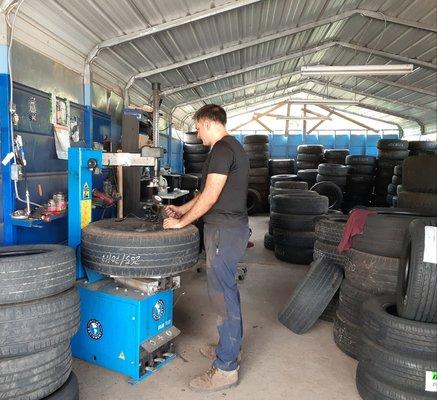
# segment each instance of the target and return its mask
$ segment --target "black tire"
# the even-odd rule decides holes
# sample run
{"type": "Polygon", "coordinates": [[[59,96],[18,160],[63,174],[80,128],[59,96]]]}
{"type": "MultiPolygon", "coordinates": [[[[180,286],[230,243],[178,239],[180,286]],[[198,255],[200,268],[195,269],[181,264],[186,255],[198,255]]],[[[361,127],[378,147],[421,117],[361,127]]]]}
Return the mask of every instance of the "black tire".
{"type": "Polygon", "coordinates": [[[269,138],[268,135],[246,135],[245,137],[244,135],[243,143],[246,144],[254,144],[267,143],[269,142],[269,138]]]}
{"type": "Polygon", "coordinates": [[[325,158],[343,159],[343,163],[345,159],[350,153],[351,152],[347,149],[326,149],[324,152],[325,158]]]}
{"type": "Polygon", "coordinates": [[[348,166],[348,173],[351,175],[366,175],[373,176],[375,173],[375,169],[374,165],[362,165],[358,164],[356,165],[352,165],[348,166]]]}
{"type": "Polygon", "coordinates": [[[249,162],[250,168],[255,168],[268,167],[268,159],[266,158],[262,158],[264,159],[249,159],[249,162]]]}
{"type": "Polygon", "coordinates": [[[432,193],[437,193],[437,156],[425,155],[417,156],[410,157],[404,162],[403,167],[402,184],[405,190],[413,192],[432,193]]]}
{"type": "Polygon", "coordinates": [[[265,182],[261,183],[250,183],[249,186],[250,189],[253,189],[257,191],[261,194],[261,197],[266,196],[269,192],[269,184],[267,180],[265,182]]]}
{"type": "Polygon", "coordinates": [[[70,375],[72,360],[69,340],[40,352],[21,357],[4,358],[0,358],[0,392],[3,399],[18,400],[37,400],[45,398],[60,388],[67,380],[70,375]]]}
{"type": "Polygon", "coordinates": [[[347,181],[347,177],[345,176],[335,176],[318,174],[316,177],[316,182],[332,182],[341,187],[347,186],[346,185],[347,181]]]}
{"type": "Polygon", "coordinates": [[[297,176],[300,180],[308,182],[316,181],[317,173],[318,175],[318,170],[316,169],[308,169],[306,170],[301,170],[297,172],[297,176]]]}
{"type": "Polygon", "coordinates": [[[390,258],[366,253],[353,249],[348,249],[344,265],[345,271],[345,275],[352,285],[362,290],[377,294],[395,293],[396,291],[399,262],[398,258],[390,258]]]}
{"type": "Polygon", "coordinates": [[[10,357],[21,356],[41,351],[54,346],[58,344],[69,340],[77,331],[79,326],[80,312],[79,295],[74,287],[68,290],[56,295],[28,302],[5,305],[0,305],[0,357],[10,357]],[[16,332],[20,332],[19,336],[16,332]]]}
{"type": "Polygon", "coordinates": [[[408,157],[410,151],[406,150],[379,150],[377,155],[381,158],[388,160],[403,160],[408,157]]]}
{"type": "Polygon", "coordinates": [[[320,319],[327,322],[334,322],[335,317],[338,307],[338,301],[339,303],[338,294],[338,290],[336,294],[334,297],[333,297],[319,318],[320,319]]]}
{"type": "Polygon", "coordinates": [[[70,375],[64,385],[60,387],[57,391],[50,395],[44,398],[43,400],[79,400],[79,385],[78,380],[73,371],[70,375]]]}
{"type": "Polygon", "coordinates": [[[362,314],[362,305],[366,300],[372,296],[372,294],[368,292],[362,290],[355,287],[350,283],[348,279],[344,279],[340,288],[338,312],[344,317],[344,319],[351,322],[357,326],[361,326],[362,314]]]}
{"type": "Polygon", "coordinates": [[[199,188],[199,178],[196,176],[188,174],[184,174],[182,175],[181,176],[181,189],[184,190],[188,190],[193,191],[199,188]]]}
{"type": "Polygon", "coordinates": [[[308,186],[307,182],[299,181],[277,181],[273,183],[274,188],[277,189],[293,189],[308,190],[308,186]]]}
{"type": "Polygon", "coordinates": [[[401,318],[396,314],[396,300],[394,296],[386,295],[384,296],[373,296],[363,303],[362,310],[362,325],[363,335],[373,342],[389,350],[403,354],[408,354],[413,357],[434,358],[437,353],[437,324],[427,323],[401,318]]]}
{"type": "Polygon", "coordinates": [[[201,173],[203,169],[204,162],[186,162],[185,165],[185,171],[188,172],[196,172],[201,173]]]}
{"type": "Polygon", "coordinates": [[[293,159],[273,159],[269,160],[269,173],[272,177],[272,175],[283,174],[294,174],[295,170],[295,160],[293,159]]]}
{"type": "Polygon", "coordinates": [[[296,163],[296,167],[298,172],[302,170],[313,170],[318,168],[319,162],[313,162],[301,161],[297,161],[296,163]]]}
{"type": "Polygon", "coordinates": [[[397,193],[397,186],[391,183],[389,183],[387,187],[387,193],[391,195],[396,195],[397,193]]]}
{"type": "Polygon", "coordinates": [[[399,165],[394,167],[394,175],[401,177],[402,177],[402,175],[403,165],[399,165]]]}
{"type": "Polygon", "coordinates": [[[345,215],[336,215],[331,217],[327,216],[319,220],[316,225],[315,230],[315,234],[317,239],[329,244],[338,245],[343,237],[343,231],[347,221],[348,217],[345,215]]]}
{"type": "Polygon", "coordinates": [[[378,150],[390,150],[394,151],[399,150],[408,150],[408,147],[409,143],[407,140],[393,139],[382,139],[378,140],[377,145],[378,150]]]}
{"type": "Polygon", "coordinates": [[[368,165],[375,166],[376,164],[376,157],[372,156],[358,155],[350,155],[346,157],[346,165],[368,165]]]}
{"type": "Polygon", "coordinates": [[[193,154],[204,154],[209,152],[210,151],[210,147],[209,146],[205,146],[202,144],[185,144],[184,143],[183,148],[184,153],[193,154]]]}
{"type": "Polygon", "coordinates": [[[337,250],[337,245],[329,243],[324,242],[320,240],[316,240],[314,244],[314,251],[313,255],[314,261],[321,258],[325,258],[343,267],[346,260],[345,259],[346,257],[344,253],[339,253],[337,250]]]}
{"type": "Polygon", "coordinates": [[[297,231],[314,231],[316,222],[321,218],[319,215],[298,215],[286,214],[271,212],[270,215],[270,222],[273,229],[279,229],[297,231]]]}
{"type": "Polygon", "coordinates": [[[380,170],[382,169],[386,169],[389,175],[392,175],[394,167],[402,165],[403,160],[379,158],[377,163],[378,167],[378,174],[380,174],[380,170]]]}
{"type": "Polygon", "coordinates": [[[249,215],[252,215],[260,211],[262,207],[262,198],[260,192],[254,189],[250,188],[248,189],[247,198],[247,211],[249,215]]]}
{"type": "Polygon", "coordinates": [[[338,290],[343,279],[343,273],[340,267],[326,260],[322,259],[317,261],[313,262],[305,278],[301,283],[294,291],[286,306],[279,314],[278,318],[281,323],[293,332],[298,334],[302,334],[306,332],[314,325],[338,290]]]}
{"type": "MultiPolygon", "coordinates": [[[[431,216],[437,216],[437,194],[429,193],[424,193],[412,192],[403,190],[398,193],[398,207],[403,208],[417,209],[427,213],[431,216]]],[[[404,185],[401,186],[404,188],[404,185]]]]}
{"type": "Polygon", "coordinates": [[[92,223],[82,230],[82,261],[87,267],[105,275],[136,277],[167,276],[179,273],[189,269],[197,262],[199,245],[199,233],[197,228],[192,225],[176,230],[163,230],[161,222],[154,222],[146,221],[136,218],[127,218],[121,221],[114,219],[107,219],[92,223]]]}
{"type": "Polygon", "coordinates": [[[397,291],[397,312],[400,317],[423,322],[437,323],[437,269],[435,264],[424,261],[425,249],[425,227],[437,227],[437,218],[430,219],[416,219],[411,222],[406,232],[402,247],[403,251],[400,262],[397,291]]]}
{"type": "Polygon", "coordinates": [[[402,177],[396,176],[398,175],[393,175],[391,183],[396,186],[401,185],[402,185],[402,177]]]}
{"type": "Polygon", "coordinates": [[[324,196],[312,196],[306,195],[307,191],[302,191],[303,195],[275,195],[271,204],[271,209],[273,212],[289,214],[316,215],[324,214],[328,212],[328,198],[324,196]]]}
{"type": "Polygon", "coordinates": [[[253,153],[257,153],[259,152],[264,154],[269,152],[269,145],[267,144],[243,144],[243,147],[246,152],[253,153]]]}
{"type": "Polygon", "coordinates": [[[269,250],[274,251],[275,241],[273,235],[268,232],[264,235],[264,247],[269,250]]]}
{"type": "Polygon", "coordinates": [[[297,148],[297,152],[301,154],[323,154],[323,145],[299,145],[297,148]]]}
{"type": "Polygon", "coordinates": [[[268,172],[268,168],[264,167],[260,167],[262,168],[250,168],[249,171],[249,175],[250,177],[254,177],[257,176],[257,177],[261,176],[266,179],[269,175],[268,172]]]}
{"type": "Polygon", "coordinates": [[[184,136],[184,142],[187,144],[202,144],[202,140],[198,138],[197,133],[198,132],[186,132],[184,136]]]}
{"type": "Polygon", "coordinates": [[[70,288],[74,285],[76,277],[76,258],[74,250],[67,246],[42,244],[40,245],[25,245],[0,247],[0,304],[16,303],[33,300],[57,294],[70,288]]]}
{"type": "Polygon", "coordinates": [[[246,151],[246,153],[249,159],[252,160],[261,160],[265,162],[266,163],[265,167],[269,166],[268,165],[269,153],[267,152],[252,152],[246,151]]]}
{"type": "Polygon", "coordinates": [[[288,189],[278,188],[270,186],[270,190],[269,191],[270,195],[274,196],[280,194],[286,194],[293,195],[293,194],[297,195],[301,195],[318,196],[318,193],[314,191],[310,191],[306,189],[288,189]]]}
{"type": "Polygon", "coordinates": [[[275,243],[275,257],[280,260],[286,262],[293,264],[306,265],[310,264],[312,261],[312,249],[308,248],[296,248],[277,245],[275,243]]]}
{"type": "Polygon", "coordinates": [[[207,153],[184,153],[183,158],[184,159],[186,163],[196,163],[200,162],[203,163],[207,159],[208,155],[207,153]]]}
{"type": "Polygon", "coordinates": [[[268,176],[264,175],[265,176],[249,176],[249,184],[261,184],[265,183],[268,184],[268,176]]]}
{"type": "Polygon", "coordinates": [[[297,161],[300,162],[308,162],[313,164],[317,164],[323,162],[323,154],[303,153],[297,155],[297,161]]]}
{"type": "Polygon", "coordinates": [[[318,166],[318,173],[322,175],[335,176],[344,177],[347,175],[348,171],[348,167],[338,164],[323,163],[318,166]]]}
{"type": "Polygon", "coordinates": [[[408,147],[412,154],[423,154],[427,153],[432,154],[437,154],[437,141],[409,141],[409,145],[408,147]]]}
{"type": "Polygon", "coordinates": [[[282,174],[278,175],[274,175],[270,177],[270,182],[272,186],[274,186],[276,182],[280,182],[295,181],[297,180],[297,175],[291,174],[282,174]]]}
{"type": "Polygon", "coordinates": [[[353,358],[357,360],[359,356],[360,340],[360,327],[344,318],[344,316],[337,310],[336,316],[334,320],[333,333],[334,341],[339,349],[344,353],[353,358]]]}
{"type": "Polygon", "coordinates": [[[296,231],[285,230],[277,229],[273,229],[273,234],[275,245],[286,247],[301,248],[313,248],[315,240],[315,236],[314,232],[296,231]]]}
{"type": "Polygon", "coordinates": [[[329,209],[340,209],[343,201],[343,191],[338,185],[333,182],[319,182],[312,186],[310,191],[314,191],[322,195],[327,197],[329,202],[329,209]]]}
{"type": "Polygon", "coordinates": [[[373,185],[374,180],[374,176],[372,175],[361,175],[355,174],[353,175],[348,175],[347,178],[347,183],[351,183],[350,182],[358,184],[362,184],[373,185]]]}

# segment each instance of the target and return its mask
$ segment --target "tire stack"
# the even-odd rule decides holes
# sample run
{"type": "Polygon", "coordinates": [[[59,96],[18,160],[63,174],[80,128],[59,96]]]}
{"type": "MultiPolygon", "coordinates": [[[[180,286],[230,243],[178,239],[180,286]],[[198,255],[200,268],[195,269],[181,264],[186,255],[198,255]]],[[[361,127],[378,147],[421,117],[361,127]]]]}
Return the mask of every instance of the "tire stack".
{"type": "Polygon", "coordinates": [[[345,190],[346,186],[347,175],[348,169],[345,165],[337,164],[323,163],[318,166],[318,173],[316,177],[316,182],[319,183],[318,187],[323,188],[323,182],[327,188],[327,194],[330,193],[332,194],[328,196],[330,200],[330,208],[340,209],[343,201],[343,194],[345,190]],[[330,184],[326,184],[327,181],[330,184]]]}
{"type": "Polygon", "coordinates": [[[417,218],[412,215],[382,214],[372,214],[367,217],[363,232],[353,237],[351,249],[346,252],[344,265],[345,277],[340,289],[339,306],[334,323],[334,339],[338,347],[345,353],[356,359],[358,358],[360,344],[361,322],[361,307],[364,301],[374,295],[395,294],[397,285],[399,262],[402,252],[402,238],[405,234],[412,219],[417,218]]]}
{"type": "Polygon", "coordinates": [[[433,155],[437,155],[437,141],[409,141],[409,145],[408,148],[410,151],[410,155],[421,155],[426,154],[433,155]]]}
{"type": "Polygon", "coordinates": [[[269,176],[288,174],[294,174],[295,172],[295,160],[293,159],[270,159],[268,164],[269,170],[269,176]]]}
{"type": "Polygon", "coordinates": [[[60,399],[79,400],[79,393],[77,379],[71,371],[72,360],[70,345],[70,339],[78,330],[80,319],[79,295],[74,287],[76,264],[75,251],[68,247],[57,245],[23,245],[0,248],[0,398],[19,400],[55,400],[60,399]]]}
{"type": "Polygon", "coordinates": [[[189,132],[185,134],[184,140],[183,153],[184,165],[185,173],[196,176],[201,179],[202,175],[202,171],[203,165],[208,155],[210,148],[209,146],[204,146],[201,140],[197,136],[197,132],[189,132]]]}
{"type": "Polygon", "coordinates": [[[318,169],[306,169],[304,170],[300,170],[297,172],[297,176],[299,180],[307,183],[310,188],[316,184],[316,181],[318,173],[318,169]]]}
{"type": "Polygon", "coordinates": [[[357,205],[370,206],[372,196],[374,181],[374,177],[376,169],[376,158],[372,156],[356,155],[350,155],[346,157],[346,165],[348,168],[348,172],[346,184],[346,191],[345,200],[343,206],[343,211],[347,212],[357,205]]]}
{"type": "Polygon", "coordinates": [[[402,186],[398,196],[398,207],[405,208],[416,209],[429,214],[427,215],[437,215],[437,155],[421,155],[410,157],[404,161],[402,169],[402,186]]]}
{"type": "Polygon", "coordinates": [[[304,190],[291,189],[295,191],[293,194],[278,194],[273,196],[271,200],[271,207],[270,222],[273,234],[275,248],[275,256],[279,259],[294,264],[309,264],[312,260],[314,241],[315,243],[315,224],[320,217],[328,213],[328,198],[324,196],[320,196],[316,192],[304,190]]]}
{"type": "Polygon", "coordinates": [[[319,164],[324,161],[323,150],[324,150],[323,145],[299,145],[297,148],[297,171],[309,169],[317,169],[319,164]]]}
{"type": "Polygon", "coordinates": [[[348,149],[326,149],[324,152],[324,161],[327,163],[332,164],[336,164],[345,165],[345,162],[346,158],[350,153],[348,149]]]}
{"type": "Polygon", "coordinates": [[[388,185],[387,192],[388,192],[387,197],[387,203],[388,205],[396,207],[397,203],[398,197],[397,198],[398,187],[402,185],[402,165],[399,165],[394,167],[394,174],[393,174],[391,183],[388,185]]]}
{"type": "Polygon", "coordinates": [[[243,146],[249,158],[250,165],[249,174],[248,208],[248,212],[250,215],[266,211],[268,207],[269,183],[269,142],[268,135],[248,135],[244,137],[243,146]]]}
{"type": "Polygon", "coordinates": [[[437,388],[437,272],[435,260],[425,260],[425,227],[437,227],[437,218],[414,219],[409,226],[403,246],[404,250],[401,259],[398,278],[397,296],[374,297],[364,303],[362,309],[362,342],[356,379],[358,392],[364,400],[383,399],[435,399],[437,388]]]}
{"type": "Polygon", "coordinates": [[[376,206],[388,206],[387,201],[387,187],[391,182],[393,174],[393,168],[398,165],[402,165],[403,160],[407,158],[409,154],[408,145],[408,141],[397,139],[380,139],[377,144],[378,151],[377,170],[374,185],[374,189],[373,204],[376,206]]]}

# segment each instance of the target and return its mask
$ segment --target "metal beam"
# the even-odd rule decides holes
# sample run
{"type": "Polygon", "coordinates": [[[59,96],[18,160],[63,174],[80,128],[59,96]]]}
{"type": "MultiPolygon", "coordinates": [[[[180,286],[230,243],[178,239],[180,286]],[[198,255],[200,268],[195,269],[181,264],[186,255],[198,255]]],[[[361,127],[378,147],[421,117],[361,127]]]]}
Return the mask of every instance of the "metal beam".
{"type": "Polygon", "coordinates": [[[374,132],[378,132],[380,131],[373,128],[350,117],[344,115],[337,111],[333,110],[328,107],[327,107],[320,105],[315,106],[323,109],[325,109],[324,110],[345,120],[355,124],[364,128],[367,130],[374,131],[374,132]]]}
{"type": "Polygon", "coordinates": [[[16,0],[3,0],[0,5],[0,12],[4,12],[7,11],[10,6],[15,2],[14,7],[17,2],[18,4],[18,1],[16,0]]]}
{"type": "MultiPolygon", "coordinates": [[[[320,121],[313,126],[307,133],[308,134],[312,133],[314,131],[325,122],[326,122],[326,120],[322,120],[320,121]]],[[[332,115],[331,111],[327,116],[328,117],[330,117],[332,115]]],[[[307,112],[312,114],[312,112],[308,110],[307,111],[307,112]]]]}
{"type": "Polygon", "coordinates": [[[253,117],[253,120],[259,124],[265,129],[271,133],[273,132],[273,130],[267,126],[267,125],[260,121],[261,120],[257,117],[253,117]]]}
{"type": "Polygon", "coordinates": [[[372,76],[367,76],[361,79],[364,80],[368,80],[387,85],[395,87],[406,90],[415,92],[434,97],[436,96],[436,93],[432,91],[422,88],[415,86],[404,84],[398,81],[393,81],[386,79],[376,77],[372,76]]]}

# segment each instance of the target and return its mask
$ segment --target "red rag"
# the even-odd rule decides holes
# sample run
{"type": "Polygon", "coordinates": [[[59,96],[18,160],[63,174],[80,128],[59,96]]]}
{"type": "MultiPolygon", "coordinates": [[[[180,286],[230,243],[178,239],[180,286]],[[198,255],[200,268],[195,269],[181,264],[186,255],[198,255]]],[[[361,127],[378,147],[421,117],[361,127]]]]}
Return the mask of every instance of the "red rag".
{"type": "Polygon", "coordinates": [[[373,214],[377,214],[377,212],[364,209],[354,209],[348,219],[343,232],[343,236],[337,248],[337,252],[343,252],[351,248],[352,242],[352,238],[356,235],[360,234],[363,232],[367,216],[373,214]]]}

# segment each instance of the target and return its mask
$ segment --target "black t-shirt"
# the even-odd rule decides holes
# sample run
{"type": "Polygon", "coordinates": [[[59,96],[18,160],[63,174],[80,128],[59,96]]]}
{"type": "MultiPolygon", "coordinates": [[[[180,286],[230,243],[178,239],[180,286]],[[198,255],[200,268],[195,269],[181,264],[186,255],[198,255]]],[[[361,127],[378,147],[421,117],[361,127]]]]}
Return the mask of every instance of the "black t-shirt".
{"type": "Polygon", "coordinates": [[[242,146],[234,137],[228,135],[217,141],[211,150],[203,166],[202,173],[201,191],[203,191],[206,183],[208,173],[215,173],[229,176],[217,201],[211,209],[204,215],[203,220],[207,223],[218,225],[224,227],[231,227],[244,225],[248,223],[247,210],[247,197],[249,174],[249,159],[242,146]]]}

